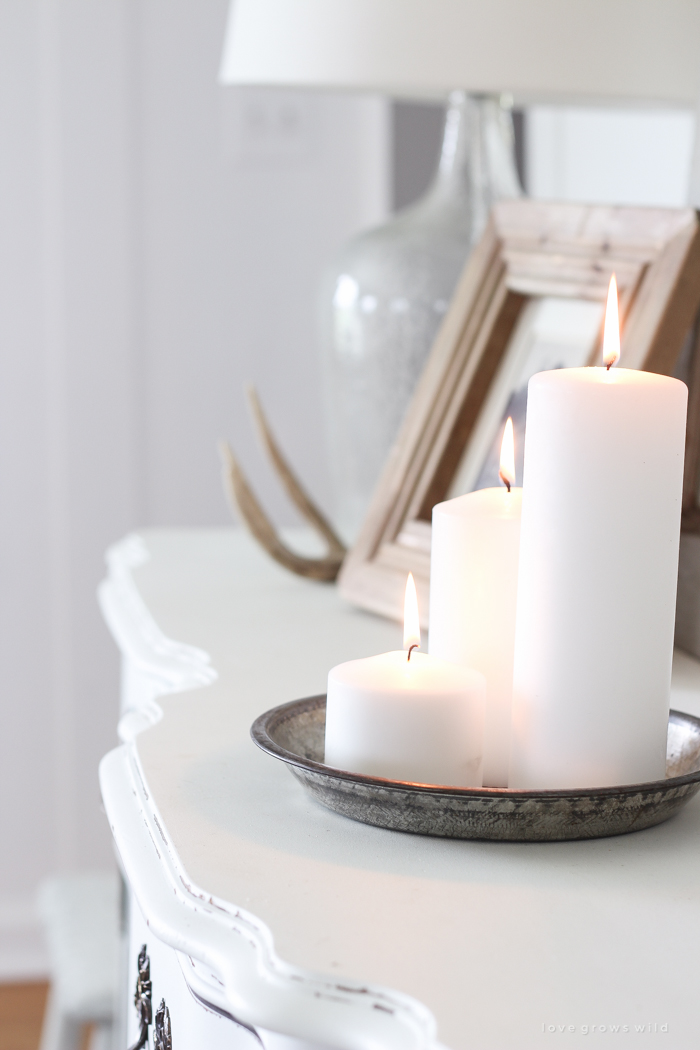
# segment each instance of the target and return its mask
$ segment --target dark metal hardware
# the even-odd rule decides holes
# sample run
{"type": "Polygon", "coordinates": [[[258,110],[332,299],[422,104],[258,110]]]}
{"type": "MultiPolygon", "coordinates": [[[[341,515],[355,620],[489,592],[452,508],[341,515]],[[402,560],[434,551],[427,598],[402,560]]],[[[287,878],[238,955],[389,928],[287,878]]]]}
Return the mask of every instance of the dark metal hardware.
{"type": "Polygon", "coordinates": [[[156,1013],[155,1020],[154,1043],[154,1050],[172,1050],[172,1040],[170,1014],[163,998],[156,1013]]]}
{"type": "Polygon", "coordinates": [[[147,1045],[148,1041],[149,1027],[152,1023],[152,987],[150,975],[150,960],[146,950],[147,946],[143,944],[138,956],[138,974],[134,1001],[140,1026],[140,1034],[137,1041],[129,1050],[143,1050],[147,1045]]]}

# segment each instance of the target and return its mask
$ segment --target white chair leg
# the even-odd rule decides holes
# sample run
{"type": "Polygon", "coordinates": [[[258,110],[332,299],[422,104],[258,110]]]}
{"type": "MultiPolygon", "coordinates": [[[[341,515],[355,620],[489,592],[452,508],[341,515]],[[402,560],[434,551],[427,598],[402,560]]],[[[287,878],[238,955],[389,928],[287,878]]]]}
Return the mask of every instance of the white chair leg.
{"type": "Polygon", "coordinates": [[[80,1021],[63,1013],[55,995],[50,990],[44,1017],[40,1046],[40,1050],[80,1050],[83,1025],[80,1021]]]}

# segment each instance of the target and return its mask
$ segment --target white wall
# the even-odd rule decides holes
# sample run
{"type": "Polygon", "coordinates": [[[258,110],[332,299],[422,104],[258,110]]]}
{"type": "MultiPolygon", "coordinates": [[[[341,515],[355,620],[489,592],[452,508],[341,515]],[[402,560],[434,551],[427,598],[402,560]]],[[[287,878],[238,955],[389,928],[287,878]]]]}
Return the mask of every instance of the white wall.
{"type": "Polygon", "coordinates": [[[39,878],[50,869],[110,861],[95,776],[95,759],[113,741],[115,658],[95,616],[92,592],[100,571],[100,547],[135,520],[129,418],[131,399],[130,285],[127,216],[125,73],[126,9],[119,3],[59,5],[51,0],[0,3],[0,116],[3,146],[0,155],[0,487],[2,494],[0,562],[0,677],[3,683],[0,743],[0,965],[5,973],[30,971],[41,961],[40,942],[32,925],[32,893],[39,878]]]}
{"type": "Polygon", "coordinates": [[[645,205],[682,206],[687,203],[696,116],[688,110],[657,109],[653,110],[534,107],[527,111],[527,129],[525,138],[527,187],[530,195],[542,199],[645,205]]]}
{"type": "Polygon", "coordinates": [[[379,219],[386,209],[389,182],[387,106],[373,99],[240,95],[215,83],[227,0],[0,0],[0,493],[0,677],[2,681],[0,757],[0,978],[40,972],[46,963],[32,905],[37,882],[51,871],[111,864],[110,838],[99,803],[97,761],[115,742],[118,675],[116,652],[98,615],[94,593],[103,572],[102,551],[129,529],[145,524],[224,524],[230,520],[221,493],[214,441],[223,433],[232,439],[278,519],[289,513],[259,463],[241,392],[245,380],[257,381],[278,432],[313,490],[325,499],[314,333],[314,293],[322,263],[351,232],[379,219]]]}
{"type": "Polygon", "coordinates": [[[145,6],[140,74],[142,104],[139,147],[142,171],[140,271],[140,344],[146,351],[145,430],[140,444],[147,458],[148,489],[143,494],[145,517],[150,523],[200,525],[227,521],[214,449],[218,438],[226,434],[260,480],[260,493],[279,520],[290,520],[287,506],[261,466],[242,390],[243,381],[255,382],[273,424],[291,458],[323,504],[328,497],[320,415],[315,323],[317,286],[322,265],[354,229],[377,222],[388,207],[388,107],[378,100],[220,88],[214,83],[226,3],[207,3],[208,15],[195,0],[154,0],[145,6]]]}

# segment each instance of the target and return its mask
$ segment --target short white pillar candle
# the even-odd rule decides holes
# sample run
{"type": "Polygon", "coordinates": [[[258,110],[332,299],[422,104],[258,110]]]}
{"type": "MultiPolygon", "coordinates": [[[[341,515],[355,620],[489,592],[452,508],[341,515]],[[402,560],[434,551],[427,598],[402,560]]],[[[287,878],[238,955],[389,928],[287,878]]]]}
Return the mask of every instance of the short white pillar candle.
{"type": "MultiPolygon", "coordinates": [[[[415,651],[418,620],[416,607],[414,624],[405,633],[404,643],[407,649],[340,664],[329,671],[326,713],[325,764],[352,772],[410,782],[464,787],[481,786],[485,697],[485,681],[481,673],[415,651]]],[[[415,589],[411,576],[409,582],[415,600],[415,589]]]]}

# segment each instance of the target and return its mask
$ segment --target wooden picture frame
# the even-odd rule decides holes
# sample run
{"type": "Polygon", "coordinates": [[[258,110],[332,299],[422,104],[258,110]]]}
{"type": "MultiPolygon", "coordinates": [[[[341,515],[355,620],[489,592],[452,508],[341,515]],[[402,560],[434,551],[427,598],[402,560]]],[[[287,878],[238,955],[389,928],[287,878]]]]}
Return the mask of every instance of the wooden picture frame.
{"type": "MultiPolygon", "coordinates": [[[[463,464],[500,372],[508,363],[512,338],[529,302],[540,298],[604,303],[611,273],[617,273],[621,320],[621,366],[672,375],[700,304],[700,226],[695,210],[597,206],[517,200],[501,201],[494,207],[486,231],[463,272],[382,475],[360,535],[344,562],[338,581],[342,595],[357,605],[400,620],[407,572],[414,573],[423,625],[428,626],[431,514],[433,505],[448,497],[457,469],[463,464]]],[[[688,498],[694,502],[697,462],[688,462],[688,498]]],[[[599,360],[601,335],[597,336],[588,364],[599,360]]],[[[689,439],[699,445],[698,422],[689,428],[689,439]]]]}

